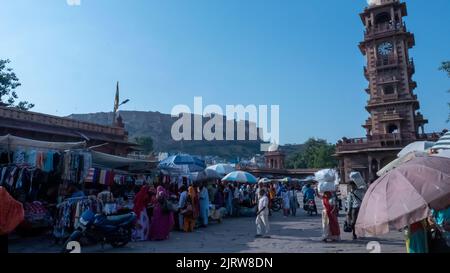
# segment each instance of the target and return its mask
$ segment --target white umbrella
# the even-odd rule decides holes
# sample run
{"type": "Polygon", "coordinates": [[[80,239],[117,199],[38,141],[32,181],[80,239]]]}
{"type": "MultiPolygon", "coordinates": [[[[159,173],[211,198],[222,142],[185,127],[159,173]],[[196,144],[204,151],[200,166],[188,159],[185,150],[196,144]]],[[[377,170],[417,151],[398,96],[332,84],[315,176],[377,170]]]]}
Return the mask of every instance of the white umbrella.
{"type": "Polygon", "coordinates": [[[438,140],[432,148],[434,150],[444,149],[446,150],[450,149],[450,132],[447,132],[438,140]]]}
{"type": "Polygon", "coordinates": [[[411,160],[417,157],[423,157],[428,156],[428,153],[424,152],[419,152],[415,151],[417,152],[411,152],[403,156],[392,161],[384,167],[377,172],[377,175],[380,177],[387,173],[388,172],[402,164],[411,160]]]}
{"type": "Polygon", "coordinates": [[[411,143],[402,149],[398,154],[398,158],[400,158],[412,152],[425,152],[432,148],[435,143],[436,142],[424,141],[418,141],[411,143]]]}
{"type": "Polygon", "coordinates": [[[229,164],[218,164],[211,166],[210,166],[206,168],[214,171],[223,177],[224,176],[236,170],[235,169],[235,168],[229,164]]]}
{"type": "Polygon", "coordinates": [[[441,149],[439,150],[438,150],[436,154],[432,154],[432,156],[444,157],[449,158],[450,158],[450,149],[441,149]]]}
{"type": "Polygon", "coordinates": [[[261,179],[257,182],[260,183],[270,183],[271,181],[271,180],[265,177],[261,179]]]}
{"type": "Polygon", "coordinates": [[[231,182],[246,183],[253,184],[257,184],[258,181],[256,177],[251,174],[247,172],[241,171],[236,171],[230,173],[222,179],[222,181],[231,182]]]}

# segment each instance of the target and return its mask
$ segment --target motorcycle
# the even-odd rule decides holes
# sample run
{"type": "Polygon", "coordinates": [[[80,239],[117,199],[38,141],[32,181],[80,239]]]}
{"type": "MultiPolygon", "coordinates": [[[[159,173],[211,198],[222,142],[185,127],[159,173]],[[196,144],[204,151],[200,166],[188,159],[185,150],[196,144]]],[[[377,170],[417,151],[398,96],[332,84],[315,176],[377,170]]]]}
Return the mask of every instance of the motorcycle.
{"type": "Polygon", "coordinates": [[[304,206],[304,210],[306,211],[309,216],[312,216],[314,212],[316,216],[317,215],[318,215],[317,207],[314,200],[310,199],[309,200],[305,200],[304,206]]]}
{"type": "Polygon", "coordinates": [[[270,210],[276,212],[280,211],[282,207],[282,199],[278,197],[274,199],[271,205],[270,210]]]}
{"type": "Polygon", "coordinates": [[[94,214],[91,210],[87,210],[80,217],[78,226],[69,237],[64,245],[62,252],[70,252],[70,248],[71,242],[80,242],[81,238],[85,238],[96,243],[101,243],[103,248],[105,244],[110,244],[112,247],[117,248],[127,245],[131,240],[133,225],[137,217],[135,213],[133,212],[121,215],[108,216],[101,214],[94,214]]]}

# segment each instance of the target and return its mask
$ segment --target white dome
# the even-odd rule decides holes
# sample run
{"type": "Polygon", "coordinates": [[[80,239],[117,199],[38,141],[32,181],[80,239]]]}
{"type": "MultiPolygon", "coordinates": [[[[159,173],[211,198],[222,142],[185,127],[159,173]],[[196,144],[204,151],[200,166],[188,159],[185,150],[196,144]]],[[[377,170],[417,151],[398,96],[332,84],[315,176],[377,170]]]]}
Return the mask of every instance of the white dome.
{"type": "Polygon", "coordinates": [[[381,5],[381,1],[379,0],[367,0],[368,5],[371,6],[377,5],[381,5]]]}

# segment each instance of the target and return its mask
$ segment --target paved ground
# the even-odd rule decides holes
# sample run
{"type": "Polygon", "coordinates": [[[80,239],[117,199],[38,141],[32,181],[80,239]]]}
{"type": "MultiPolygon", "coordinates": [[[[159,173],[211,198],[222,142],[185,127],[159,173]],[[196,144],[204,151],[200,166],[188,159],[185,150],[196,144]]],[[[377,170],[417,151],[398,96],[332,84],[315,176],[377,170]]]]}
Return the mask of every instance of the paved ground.
{"type": "MultiPolygon", "coordinates": [[[[321,216],[307,216],[301,209],[297,216],[285,218],[279,212],[270,217],[272,233],[271,239],[254,238],[255,232],[254,218],[235,218],[225,219],[221,224],[215,223],[206,228],[198,229],[193,233],[172,232],[169,240],[158,242],[137,242],[120,249],[114,249],[108,245],[103,249],[99,246],[84,247],[81,252],[90,252],[113,253],[121,252],[126,253],[169,253],[178,252],[195,253],[199,252],[208,253],[316,253],[368,253],[367,244],[371,241],[378,241],[383,253],[405,253],[405,246],[402,233],[394,232],[386,235],[381,238],[360,239],[355,241],[351,241],[351,234],[342,233],[342,241],[338,243],[322,243],[321,238],[321,216]]],[[[33,253],[58,252],[62,247],[53,245],[49,238],[42,237],[38,238],[11,238],[9,244],[9,251],[13,253],[33,253]]],[[[341,227],[345,218],[340,217],[341,227]]]]}

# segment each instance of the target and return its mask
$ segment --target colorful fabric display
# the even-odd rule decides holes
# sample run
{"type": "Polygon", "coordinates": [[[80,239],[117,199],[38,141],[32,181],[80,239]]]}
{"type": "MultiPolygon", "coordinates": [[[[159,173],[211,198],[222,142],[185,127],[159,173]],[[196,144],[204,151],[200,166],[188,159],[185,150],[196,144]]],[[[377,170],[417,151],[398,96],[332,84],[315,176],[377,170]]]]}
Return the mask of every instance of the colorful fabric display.
{"type": "Polygon", "coordinates": [[[106,185],[106,177],[107,171],[105,170],[101,170],[100,173],[99,184],[106,185]]]}
{"type": "Polygon", "coordinates": [[[114,182],[119,185],[125,185],[125,176],[123,175],[116,175],[118,174],[114,175],[114,182]]]}
{"type": "Polygon", "coordinates": [[[94,181],[95,172],[95,168],[90,168],[88,171],[87,175],[84,181],[87,183],[93,183],[94,181]]]}

